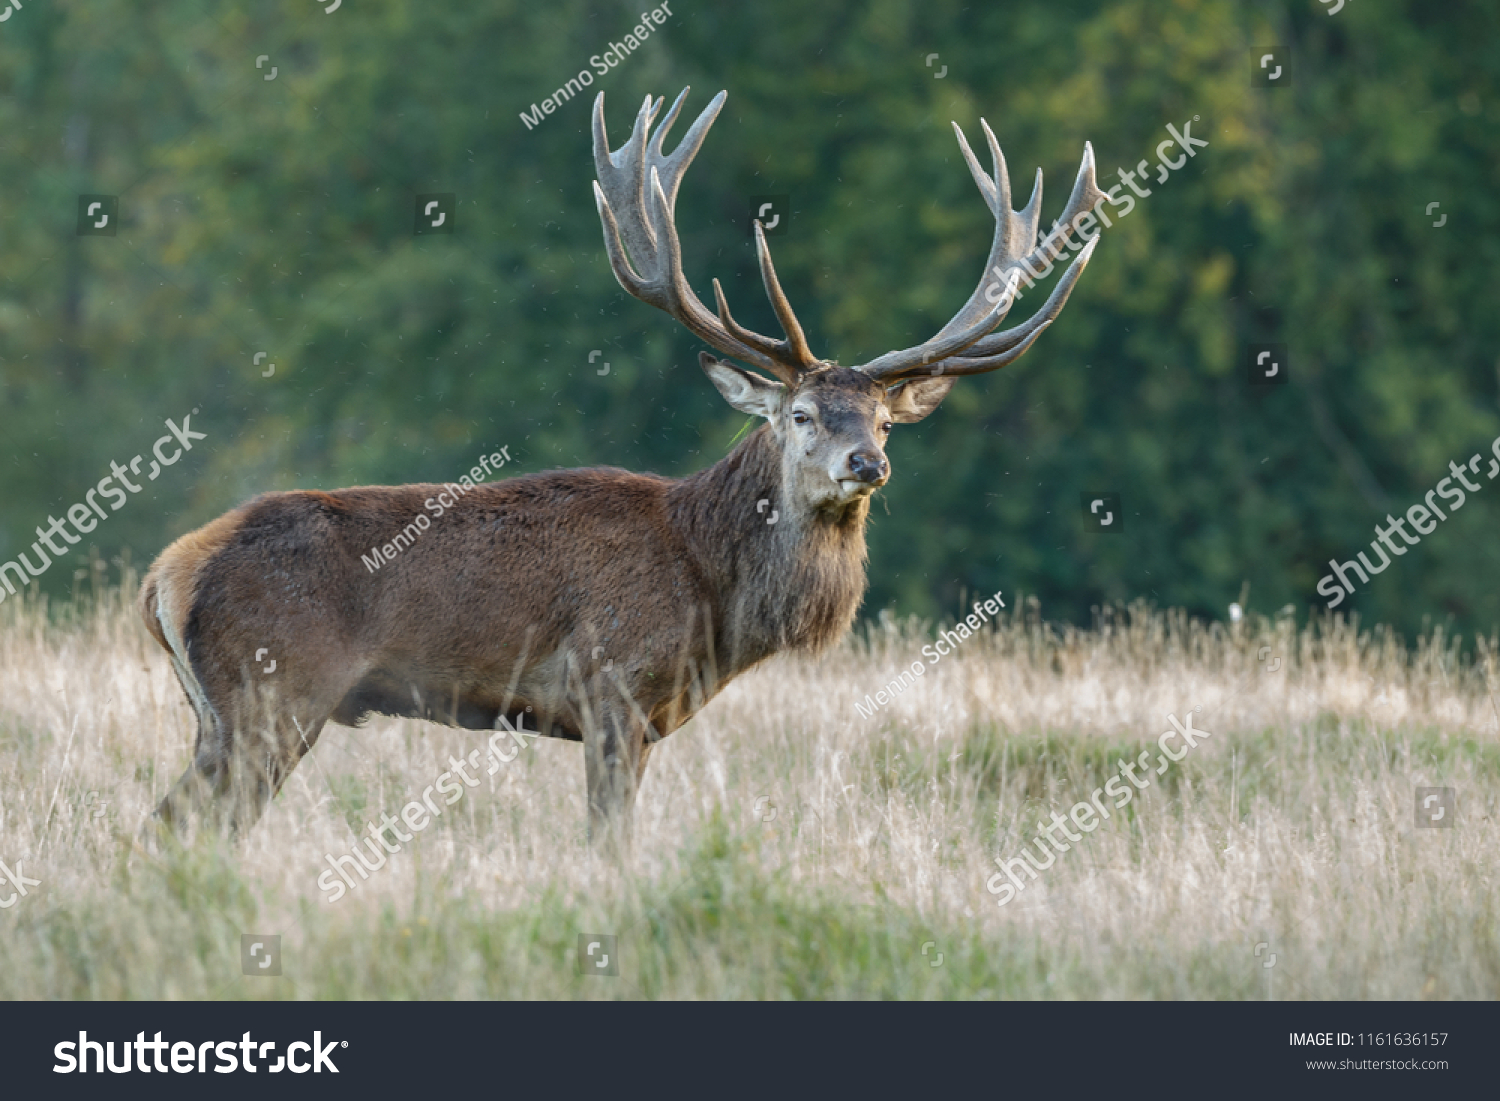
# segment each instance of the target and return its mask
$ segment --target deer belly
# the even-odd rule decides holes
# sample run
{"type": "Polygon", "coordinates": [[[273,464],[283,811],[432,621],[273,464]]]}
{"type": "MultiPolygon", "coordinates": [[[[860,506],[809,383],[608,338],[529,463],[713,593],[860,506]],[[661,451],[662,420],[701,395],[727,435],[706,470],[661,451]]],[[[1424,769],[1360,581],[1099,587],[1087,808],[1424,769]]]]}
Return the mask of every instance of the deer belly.
{"type": "Polygon", "coordinates": [[[371,713],[414,718],[460,728],[490,730],[509,726],[567,740],[581,740],[580,735],[556,720],[540,714],[524,695],[482,688],[460,687],[434,679],[399,675],[386,670],[376,670],[365,676],[342,700],[331,717],[335,722],[349,726],[360,726],[371,713]]]}

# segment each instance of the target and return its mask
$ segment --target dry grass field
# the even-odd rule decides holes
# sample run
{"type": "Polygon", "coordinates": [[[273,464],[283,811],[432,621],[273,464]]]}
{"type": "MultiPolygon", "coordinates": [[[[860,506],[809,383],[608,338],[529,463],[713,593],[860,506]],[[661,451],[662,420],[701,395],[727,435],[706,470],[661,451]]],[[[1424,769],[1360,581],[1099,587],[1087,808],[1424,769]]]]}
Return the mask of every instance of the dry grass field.
{"type": "Polygon", "coordinates": [[[1052,628],[1010,594],[1007,619],[962,645],[869,719],[854,707],[918,658],[931,626],[884,622],[821,659],[779,658],[734,682],[688,726],[657,747],[637,807],[635,858],[624,872],[589,855],[580,746],[544,739],[499,768],[336,903],[316,884],[328,854],[347,854],[355,831],[408,803],[485,736],[411,721],[377,720],[361,730],[330,726],[247,841],[146,849],[132,843],[152,807],[187,764],[196,724],[162,654],[137,620],[131,576],[62,607],[14,597],[0,606],[0,862],[40,883],[0,912],[0,999],[388,998],[1500,998],[1500,893],[1495,796],[1500,757],[1495,640],[1460,646],[1436,631],[1409,652],[1381,632],[1251,617],[1231,628],[1140,608],[1114,611],[1090,631],[1052,628]],[[1155,762],[1158,736],[1190,710],[1206,738],[1001,908],[986,887],[998,857],[1016,856],[1053,810],[1064,813],[1145,749],[1155,762]],[[244,932],[282,937],[282,976],[245,977],[239,956],[244,932]],[[1416,787],[1456,788],[1454,828],[1416,828],[1416,787]],[[578,934],[613,934],[617,977],[579,974],[578,934]]]}

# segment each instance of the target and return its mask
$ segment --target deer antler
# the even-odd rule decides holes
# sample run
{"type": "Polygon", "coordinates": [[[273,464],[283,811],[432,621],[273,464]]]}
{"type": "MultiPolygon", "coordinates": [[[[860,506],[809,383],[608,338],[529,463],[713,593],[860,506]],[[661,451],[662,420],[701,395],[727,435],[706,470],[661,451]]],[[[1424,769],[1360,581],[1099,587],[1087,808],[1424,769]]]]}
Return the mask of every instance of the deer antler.
{"type": "Polygon", "coordinates": [[[619,283],[631,295],[668,313],[716,350],[770,371],[791,386],[801,373],[820,362],[811,354],[801,328],[778,282],[759,220],[755,224],[756,246],[765,289],[786,336],[779,341],[742,328],[731,316],[718,281],[714,281],[717,316],[709,312],[688,285],[682,271],[681,248],[674,222],[676,194],[682,178],[728,95],[722,90],[698,117],[671,156],[663,154],[663,139],[678,115],[689,89],[684,88],[653,135],[649,132],[664,100],[647,96],[637,116],[630,139],[620,150],[610,153],[605,131],[602,90],[595,99],[593,118],[593,149],[597,174],[594,189],[610,264],[619,283]]]}
{"type": "Polygon", "coordinates": [[[1032,194],[1024,210],[1012,211],[1010,184],[1003,154],[987,123],[980,120],[994,163],[993,177],[985,175],[957,123],[953,124],[966,162],[997,222],[984,276],[966,303],[936,335],[916,347],[889,352],[856,369],[886,383],[917,375],[969,375],[995,370],[1019,358],[1060,313],[1097,242],[1097,235],[1087,243],[1061,279],[1042,309],[1021,325],[999,333],[991,333],[1008,313],[1024,270],[1028,282],[1050,271],[1052,261],[1063,251],[1074,218],[1106,197],[1096,186],[1093,150],[1087,142],[1074,188],[1063,213],[1039,246],[1036,242],[1042,190],[1042,172],[1038,169],[1032,194]]]}

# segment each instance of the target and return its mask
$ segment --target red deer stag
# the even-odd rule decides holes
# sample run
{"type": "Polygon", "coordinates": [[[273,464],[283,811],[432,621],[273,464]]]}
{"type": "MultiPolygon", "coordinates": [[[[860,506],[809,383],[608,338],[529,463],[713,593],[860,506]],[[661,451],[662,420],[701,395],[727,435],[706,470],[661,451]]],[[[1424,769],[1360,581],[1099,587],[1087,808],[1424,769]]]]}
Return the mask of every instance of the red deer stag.
{"type": "Polygon", "coordinates": [[[540,733],[583,742],[590,834],[628,839],[629,812],[653,744],[679,728],[730,679],[781,650],[825,648],[849,629],[867,586],[865,528],[871,495],[891,476],[883,446],[894,424],[920,421],[936,408],[959,376],[998,370],[1020,357],[1059,313],[1098,240],[1090,237],[1041,310],[1017,328],[993,332],[1009,310],[1020,274],[1044,275],[1101,200],[1089,145],[1064,213],[1038,244],[1041,173],[1026,208],[1013,212],[1007,171],[997,141],[982,121],[995,169],[985,174],[956,123],[959,147],[997,223],[983,279],[957,314],[929,341],[852,368],[814,357],[778,281],[759,221],[754,235],[763,283],[785,337],[770,339],[736,323],[715,280],[716,314],[707,309],[685,281],[673,212],[679,184],[727,97],[720,91],[669,157],[662,144],[688,93],[686,88],[653,133],[662,99],[647,96],[624,148],[608,150],[601,92],[593,111],[594,192],[610,265],[625,291],[675,318],[716,351],[772,374],[775,381],[702,352],[701,367],[731,407],[767,421],[709,469],[679,480],[609,468],[550,471],[477,486],[376,573],[361,565],[362,555],[406,529],[443,486],[415,485],[269,493],[256,498],[167,547],[144,579],[139,602],[148,627],[170,657],[199,722],[195,759],[155,812],[174,825],[201,809],[235,833],[248,828],[329,721],[356,726],[373,711],[483,730],[533,717],[540,733]],[[263,650],[280,663],[273,679],[251,661],[263,650]]]}

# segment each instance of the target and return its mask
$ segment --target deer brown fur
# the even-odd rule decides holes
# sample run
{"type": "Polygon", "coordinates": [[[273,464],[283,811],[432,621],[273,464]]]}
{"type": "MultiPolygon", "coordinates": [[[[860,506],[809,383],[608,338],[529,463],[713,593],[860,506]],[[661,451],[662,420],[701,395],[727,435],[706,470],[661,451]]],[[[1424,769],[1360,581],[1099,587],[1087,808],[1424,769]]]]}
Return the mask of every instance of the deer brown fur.
{"type": "MultiPolygon", "coordinates": [[[[772,370],[776,382],[704,353],[702,367],[731,406],[767,420],[718,464],[681,480],[600,467],[532,474],[468,489],[414,536],[412,525],[453,487],[422,485],[272,493],[258,497],[167,547],[144,579],[139,602],[148,627],[167,652],[200,722],[194,761],[157,809],[160,818],[179,826],[196,810],[208,810],[237,832],[249,827],[329,721],[354,726],[374,712],[484,730],[514,724],[584,743],[591,832],[621,837],[652,746],[682,725],[736,675],[779,651],[826,648],[849,629],[867,587],[865,529],[871,495],[890,478],[884,445],[893,424],[921,420],[937,407],[958,376],[1001,367],[1024,352],[1060,309],[1092,248],[1092,240],[1038,315],[1016,329],[987,336],[1010,306],[978,291],[949,326],[926,344],[851,369],[813,358],[777,282],[758,222],[757,245],[763,277],[787,338],[773,341],[734,324],[718,286],[718,318],[708,313],[682,282],[671,209],[680,177],[725,97],[721,93],[669,158],[659,142],[683,102],[680,96],[648,149],[646,138],[661,101],[647,98],[628,146],[610,154],[603,136],[602,94],[595,108],[596,193],[612,266],[625,289],[670,313],[720,350],[772,370]],[[406,531],[400,552],[374,568],[366,556],[406,531]]],[[[1017,215],[991,134],[997,167],[992,183],[962,147],[997,216],[995,271],[1013,302],[1015,264],[1060,253],[1057,229],[1035,246],[1038,197],[1017,215]]],[[[1069,210],[1096,195],[1088,154],[1069,210]]]]}

